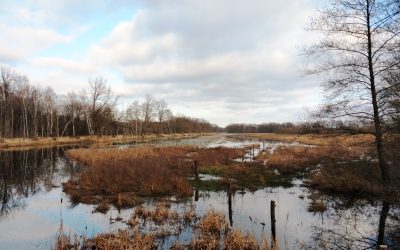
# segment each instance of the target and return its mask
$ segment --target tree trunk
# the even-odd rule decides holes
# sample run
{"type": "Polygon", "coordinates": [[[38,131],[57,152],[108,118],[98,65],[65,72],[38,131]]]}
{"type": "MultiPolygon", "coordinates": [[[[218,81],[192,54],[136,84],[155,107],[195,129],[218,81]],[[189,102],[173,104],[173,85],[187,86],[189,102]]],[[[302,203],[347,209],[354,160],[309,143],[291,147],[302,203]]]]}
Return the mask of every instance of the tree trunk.
{"type": "Polygon", "coordinates": [[[384,245],[385,227],[386,223],[386,219],[388,215],[390,208],[390,204],[384,200],[379,220],[378,239],[378,245],[384,245]]]}
{"type": "Polygon", "coordinates": [[[384,158],[383,146],[382,139],[382,135],[381,120],[379,112],[375,82],[375,76],[373,64],[372,51],[372,42],[371,25],[370,23],[371,19],[370,6],[370,2],[367,0],[367,25],[368,33],[367,31],[368,41],[368,59],[370,79],[373,110],[374,120],[375,132],[376,146],[381,174],[382,180],[385,181],[389,181],[389,177],[388,172],[387,165],[384,158]]]}

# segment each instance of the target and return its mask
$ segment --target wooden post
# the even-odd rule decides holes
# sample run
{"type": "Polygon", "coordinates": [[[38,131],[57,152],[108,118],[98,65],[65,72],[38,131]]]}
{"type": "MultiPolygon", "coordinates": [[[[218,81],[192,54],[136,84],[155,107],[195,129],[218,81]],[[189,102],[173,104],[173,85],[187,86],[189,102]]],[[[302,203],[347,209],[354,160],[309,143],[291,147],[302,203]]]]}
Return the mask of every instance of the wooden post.
{"type": "Polygon", "coordinates": [[[194,162],[195,179],[197,181],[199,181],[198,168],[198,163],[196,159],[194,162]]]}
{"type": "Polygon", "coordinates": [[[229,183],[227,188],[228,202],[228,207],[229,221],[231,228],[233,225],[233,217],[232,200],[232,196],[231,185],[231,181],[229,178],[229,183]]]}
{"type": "Polygon", "coordinates": [[[270,211],[271,209],[270,213],[271,217],[271,227],[272,239],[275,244],[276,238],[276,223],[275,214],[275,210],[276,204],[275,206],[275,201],[271,200],[270,211]]]}
{"type": "Polygon", "coordinates": [[[199,191],[196,187],[195,192],[195,201],[198,201],[199,199],[199,191]]]}
{"type": "Polygon", "coordinates": [[[226,154],[225,157],[225,165],[228,165],[229,161],[228,160],[228,154],[226,154]]]}

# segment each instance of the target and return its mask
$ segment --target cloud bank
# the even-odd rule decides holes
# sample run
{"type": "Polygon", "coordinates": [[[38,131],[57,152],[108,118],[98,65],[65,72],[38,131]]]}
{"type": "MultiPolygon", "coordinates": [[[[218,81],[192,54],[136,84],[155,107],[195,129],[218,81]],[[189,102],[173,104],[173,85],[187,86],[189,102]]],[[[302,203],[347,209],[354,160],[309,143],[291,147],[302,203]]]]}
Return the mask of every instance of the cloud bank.
{"type": "Polygon", "coordinates": [[[317,5],[313,0],[297,0],[283,1],[261,0],[245,1],[241,0],[167,1],[140,1],[133,4],[129,1],[106,1],[99,5],[96,1],[88,1],[82,4],[77,1],[43,1],[21,1],[7,8],[0,9],[4,14],[0,18],[3,34],[0,39],[0,63],[14,66],[28,74],[35,83],[52,86],[58,93],[86,87],[87,79],[91,76],[100,74],[108,78],[108,82],[121,97],[122,105],[141,98],[146,94],[165,99],[175,111],[192,116],[205,118],[220,125],[225,125],[232,122],[298,121],[305,107],[317,105],[321,100],[318,80],[302,77],[299,71],[302,61],[298,50],[313,39],[303,30],[317,5]]]}

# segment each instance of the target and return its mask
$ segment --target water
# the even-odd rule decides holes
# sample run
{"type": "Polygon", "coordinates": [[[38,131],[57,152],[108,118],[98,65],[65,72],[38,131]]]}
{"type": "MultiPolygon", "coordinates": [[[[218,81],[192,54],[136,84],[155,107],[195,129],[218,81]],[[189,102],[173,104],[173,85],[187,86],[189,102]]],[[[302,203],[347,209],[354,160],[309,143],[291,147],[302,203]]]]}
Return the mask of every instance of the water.
{"type": "MultiPolygon", "coordinates": [[[[180,211],[193,206],[199,215],[205,214],[209,209],[223,212],[233,226],[255,234],[258,239],[265,238],[270,239],[270,200],[276,201],[277,238],[281,249],[299,249],[303,247],[310,249],[320,249],[325,245],[333,249],[363,249],[374,245],[378,235],[380,218],[384,218],[387,210],[385,236],[388,242],[398,243],[400,230],[399,223],[400,210],[398,206],[385,204],[379,201],[370,201],[362,199],[341,197],[336,195],[323,195],[319,198],[327,204],[327,209],[324,213],[309,212],[309,207],[314,191],[304,187],[302,179],[294,179],[292,188],[268,187],[255,191],[241,190],[231,195],[224,191],[194,191],[194,196],[187,201],[173,204],[173,209],[180,211]]],[[[121,228],[127,228],[126,222],[132,213],[131,209],[119,211],[113,208],[105,214],[93,213],[94,205],[72,204],[67,196],[62,190],[62,183],[81,172],[81,166],[67,159],[64,154],[68,147],[42,149],[0,152],[0,249],[49,249],[54,248],[56,236],[62,221],[64,232],[71,235],[83,235],[90,237],[103,232],[111,232],[121,228]],[[121,217],[123,221],[115,221],[116,217],[121,217]]],[[[278,146],[298,146],[298,144],[287,144],[274,142],[247,140],[239,140],[223,135],[173,141],[152,142],[158,145],[195,145],[205,147],[227,146],[236,147],[258,144],[259,148],[273,150],[278,146]]],[[[189,241],[192,230],[187,228],[178,236],[171,237],[165,241],[164,248],[168,248],[177,239],[185,243],[189,241]]],[[[250,159],[259,153],[258,148],[251,148],[247,153],[246,159],[250,159]]],[[[205,180],[216,180],[215,176],[204,175],[200,177],[205,180]]],[[[154,203],[149,200],[146,205],[150,206],[154,203]]]]}

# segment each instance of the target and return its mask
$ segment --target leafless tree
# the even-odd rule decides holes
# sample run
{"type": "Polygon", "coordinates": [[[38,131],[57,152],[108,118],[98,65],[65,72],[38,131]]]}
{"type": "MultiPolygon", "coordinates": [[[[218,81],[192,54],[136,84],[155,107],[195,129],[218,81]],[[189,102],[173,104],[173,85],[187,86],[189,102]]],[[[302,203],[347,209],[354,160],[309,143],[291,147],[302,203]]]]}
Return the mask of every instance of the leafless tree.
{"type": "Polygon", "coordinates": [[[150,95],[146,95],[145,101],[141,104],[143,121],[143,133],[145,134],[149,132],[150,128],[151,121],[153,120],[155,109],[155,101],[154,97],[150,95]]]}
{"type": "Polygon", "coordinates": [[[167,119],[167,115],[169,111],[167,102],[164,100],[160,100],[155,102],[155,109],[157,117],[158,122],[160,123],[166,120],[167,119]]]}
{"type": "Polygon", "coordinates": [[[391,88],[384,79],[385,74],[395,69],[400,62],[392,56],[398,54],[400,48],[399,5],[393,0],[337,0],[331,2],[331,6],[323,10],[311,21],[310,30],[318,32],[321,36],[318,42],[306,49],[306,53],[313,61],[314,65],[310,68],[309,73],[322,74],[325,79],[323,86],[327,95],[327,102],[324,108],[324,117],[335,118],[356,118],[364,122],[371,122],[374,127],[373,133],[376,139],[376,147],[382,179],[389,181],[388,166],[384,156],[383,145],[383,132],[382,124],[388,114],[387,103],[385,99],[381,99],[381,94],[391,88]]]}
{"type": "Polygon", "coordinates": [[[126,111],[126,114],[128,118],[128,122],[132,123],[133,121],[135,125],[135,129],[134,130],[136,135],[139,135],[141,129],[140,129],[142,121],[141,120],[141,107],[138,101],[135,101],[131,104],[130,104],[126,111]]]}
{"type": "Polygon", "coordinates": [[[98,77],[89,79],[90,90],[89,94],[90,98],[89,100],[90,104],[90,115],[87,120],[87,124],[89,132],[92,136],[95,132],[97,133],[101,133],[101,130],[104,129],[105,123],[108,123],[108,121],[100,121],[102,117],[102,113],[113,109],[117,102],[118,98],[112,92],[110,87],[106,85],[107,80],[104,77],[100,76],[98,77]]]}
{"type": "Polygon", "coordinates": [[[172,114],[164,101],[156,101],[152,96],[148,95],[143,103],[133,102],[126,111],[119,109],[117,105],[118,98],[114,95],[111,89],[106,83],[106,79],[100,76],[89,80],[89,89],[76,92],[71,92],[66,95],[57,95],[51,87],[43,88],[31,85],[27,76],[17,73],[9,67],[4,66],[0,68],[0,139],[19,137],[27,138],[40,136],[45,137],[58,136],[105,135],[125,134],[127,130],[133,131],[133,125],[135,126],[134,130],[137,135],[142,135],[146,133],[164,133],[173,131],[192,132],[196,129],[205,129],[212,130],[211,126],[205,128],[198,125],[195,119],[177,120],[171,124],[172,114]],[[175,129],[179,125],[182,129],[175,129]]]}
{"type": "Polygon", "coordinates": [[[1,119],[0,126],[1,126],[0,133],[0,137],[1,135],[5,137],[6,137],[10,134],[12,129],[11,122],[9,118],[11,106],[10,99],[10,94],[11,90],[10,90],[12,82],[15,80],[15,73],[11,68],[6,66],[2,66],[0,69],[0,121],[1,119]]]}

